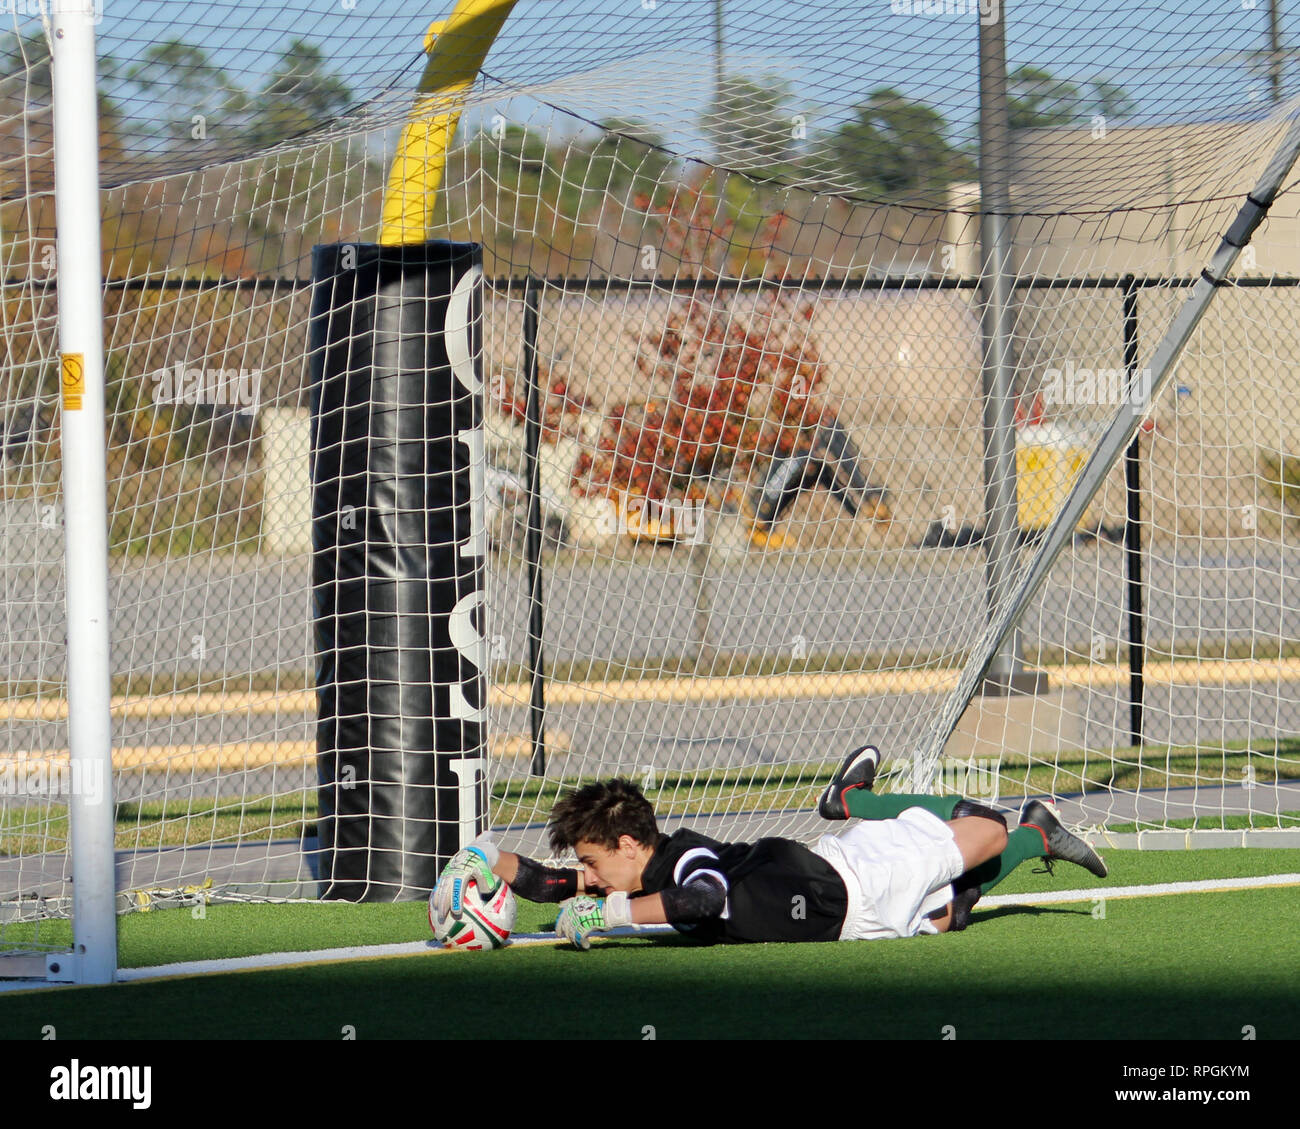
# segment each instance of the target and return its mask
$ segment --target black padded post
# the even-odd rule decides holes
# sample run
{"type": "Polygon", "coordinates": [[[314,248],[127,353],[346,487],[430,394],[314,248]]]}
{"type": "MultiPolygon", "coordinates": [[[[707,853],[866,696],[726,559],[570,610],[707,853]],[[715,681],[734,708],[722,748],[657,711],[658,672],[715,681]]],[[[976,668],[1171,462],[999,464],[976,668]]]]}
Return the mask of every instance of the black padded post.
{"type": "Polygon", "coordinates": [[[426,897],[448,856],[483,827],[486,813],[485,753],[486,653],[483,594],[487,544],[483,510],[482,382],[480,369],[481,251],[479,245],[434,242],[418,246],[332,245],[314,248],[310,331],[313,587],[319,710],[317,730],[322,897],[350,901],[390,901],[426,897]]]}

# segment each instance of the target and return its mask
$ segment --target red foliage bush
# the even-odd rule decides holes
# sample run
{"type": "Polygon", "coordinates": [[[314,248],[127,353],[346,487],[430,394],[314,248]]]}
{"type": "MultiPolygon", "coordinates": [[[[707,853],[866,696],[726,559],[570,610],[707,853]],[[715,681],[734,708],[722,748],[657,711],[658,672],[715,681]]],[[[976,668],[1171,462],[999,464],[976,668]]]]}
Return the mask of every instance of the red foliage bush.
{"type": "MultiPolygon", "coordinates": [[[[664,205],[647,208],[663,217],[662,255],[677,260],[677,275],[698,280],[696,295],[674,303],[661,329],[636,335],[636,367],[645,378],[646,397],[612,404],[600,421],[593,449],[583,449],[573,470],[572,487],[579,496],[615,496],[621,492],[660,501],[720,499],[719,483],[729,482],[725,500],[736,502],[738,489],[771,460],[806,448],[822,419],[835,414],[824,394],[826,368],[810,330],[815,301],[786,285],[785,270],[776,268],[775,244],[787,220],[780,212],[762,222],[755,240],[763,268],[763,284],[750,292],[722,281],[735,221],[717,221],[718,201],[698,185],[680,187],[664,205]],[[716,279],[707,297],[698,292],[716,279]]],[[[552,442],[560,433],[577,434],[579,416],[592,408],[585,392],[543,371],[542,437],[552,442]]],[[[500,384],[495,405],[520,422],[526,418],[523,392],[500,384]]]]}

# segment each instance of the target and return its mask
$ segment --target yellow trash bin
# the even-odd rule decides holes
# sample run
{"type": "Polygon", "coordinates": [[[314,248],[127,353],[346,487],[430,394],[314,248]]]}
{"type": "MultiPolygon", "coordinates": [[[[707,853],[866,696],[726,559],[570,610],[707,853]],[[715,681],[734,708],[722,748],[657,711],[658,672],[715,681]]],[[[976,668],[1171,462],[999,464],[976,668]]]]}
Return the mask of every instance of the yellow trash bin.
{"type": "MultiPolygon", "coordinates": [[[[1016,455],[1017,471],[1018,521],[1023,530],[1040,530],[1048,526],[1059,511],[1090,454],[1092,441],[1088,435],[1054,426],[1025,426],[1018,431],[1016,455]]],[[[1092,525],[1086,512],[1079,522],[1079,528],[1092,525]]]]}

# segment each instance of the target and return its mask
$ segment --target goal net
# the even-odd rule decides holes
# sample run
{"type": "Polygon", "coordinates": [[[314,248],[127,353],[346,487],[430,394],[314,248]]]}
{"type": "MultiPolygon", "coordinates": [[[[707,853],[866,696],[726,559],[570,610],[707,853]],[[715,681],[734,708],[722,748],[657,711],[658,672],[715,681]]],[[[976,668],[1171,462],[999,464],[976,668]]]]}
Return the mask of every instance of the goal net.
{"type": "MultiPolygon", "coordinates": [[[[320,873],[309,351],[313,245],[382,242],[395,152],[409,120],[435,121],[437,174],[419,190],[429,238],[482,244],[483,477],[488,543],[485,601],[487,817],[505,846],[539,852],[549,804],[570,784],[621,774],[639,781],[664,819],[726,838],[817,835],[816,793],[855,744],[880,746],[890,788],[957,791],[1017,810],[1024,796],[1057,796],[1069,821],[1117,841],[1246,841],[1295,828],[1298,819],[1300,402],[1289,367],[1300,341],[1300,234],[1291,177],[1159,382],[1158,361],[1215,251],[1286,141],[1296,107],[1296,65],[1260,9],[911,2],[517,3],[471,80],[417,95],[433,11],[400,2],[178,5],[141,1],[98,24],[114,797],[119,906],[142,909],[214,898],[315,897],[320,873]],[[981,151],[979,27],[1006,15],[1006,130],[997,162],[981,151]],[[1088,469],[1100,488],[1063,527],[1065,500],[1118,418],[1132,419],[1130,456],[1088,469]],[[536,350],[536,440],[530,448],[526,344],[536,350]],[[523,300],[534,279],[535,335],[523,300]]],[[[38,5],[11,4],[0,27],[0,653],[6,722],[0,753],[0,951],[67,945],[69,789],[109,785],[73,778],[69,756],[50,39],[38,5]]]]}

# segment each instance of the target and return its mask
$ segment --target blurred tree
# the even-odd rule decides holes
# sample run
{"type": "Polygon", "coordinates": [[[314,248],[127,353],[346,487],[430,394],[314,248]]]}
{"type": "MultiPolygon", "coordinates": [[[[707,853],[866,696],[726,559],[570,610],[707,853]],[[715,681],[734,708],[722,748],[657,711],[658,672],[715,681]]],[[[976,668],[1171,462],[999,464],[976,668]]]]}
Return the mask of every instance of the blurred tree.
{"type": "Polygon", "coordinates": [[[614,118],[600,123],[600,133],[593,141],[574,143],[565,162],[568,173],[564,179],[577,190],[579,211],[609,196],[626,203],[638,196],[653,197],[658,191],[669,169],[675,165],[675,160],[666,150],[666,141],[649,126],[635,120],[614,118]]]}
{"type": "Polygon", "coordinates": [[[596,262],[610,270],[613,255],[627,251],[645,221],[645,210],[675,184],[675,159],[663,149],[664,140],[642,123],[621,118],[604,121],[595,135],[585,132],[554,139],[494,114],[452,148],[434,214],[434,228],[442,238],[481,240],[485,246],[485,270],[491,274],[559,273],[590,270],[596,262]]]}
{"type": "Polygon", "coordinates": [[[321,129],[346,112],[354,97],[348,84],[330,72],[322,49],[298,38],[287,44],[259,92],[238,98],[238,109],[250,116],[245,140],[247,148],[272,150],[253,159],[241,179],[251,253],[246,256],[254,272],[303,271],[312,243],[333,241],[343,233],[322,207],[323,199],[356,200],[378,189],[380,171],[362,146],[360,152],[346,140],[334,141],[322,138],[314,150],[277,153],[273,148],[321,129]]]}
{"type": "Polygon", "coordinates": [[[324,125],[345,111],[353,99],[352,91],[343,80],[328,71],[324,54],[319,47],[299,38],[291,42],[281,54],[268,79],[252,101],[249,141],[258,146],[274,145],[300,136],[324,125]]]}
{"type": "Polygon", "coordinates": [[[118,70],[123,81],[134,89],[136,106],[135,139],[137,152],[148,152],[155,138],[163,148],[182,148],[195,153],[215,148],[221,139],[230,144],[236,142],[242,126],[241,92],[223,69],[211,62],[205,50],[175,38],[151,45],[134,65],[118,70]]]}
{"type": "Polygon", "coordinates": [[[1136,102],[1123,88],[1104,79],[1097,79],[1090,83],[1091,95],[1090,104],[1087,110],[1087,115],[1099,114],[1109,120],[1121,120],[1133,116],[1137,109],[1136,102]]]}
{"type": "MultiPolygon", "coordinates": [[[[52,79],[48,44],[40,31],[22,37],[13,32],[0,32],[0,201],[14,201],[21,197],[53,190],[53,140],[52,79]]],[[[6,223],[3,230],[12,232],[15,226],[6,223]]]]}
{"type": "Polygon", "coordinates": [[[1047,70],[1031,65],[1021,65],[1007,76],[1007,96],[1010,127],[1016,129],[1061,125],[1077,120],[1084,113],[1079,88],[1072,83],[1054,78],[1047,70]]]}
{"type": "Polygon", "coordinates": [[[854,110],[855,117],[830,136],[827,144],[831,176],[848,174],[854,188],[887,197],[936,194],[952,182],[972,178],[975,166],[969,155],[952,146],[946,137],[947,127],[943,117],[929,105],[907,98],[894,88],[880,88],[854,110]]]}
{"type": "Polygon", "coordinates": [[[1080,87],[1071,82],[1057,79],[1046,69],[1030,65],[1022,65],[1008,75],[1008,106],[1011,129],[1022,129],[1067,125],[1088,120],[1094,115],[1102,115],[1111,121],[1133,116],[1137,105],[1123,88],[1104,79],[1089,80],[1080,87]]]}
{"type": "Polygon", "coordinates": [[[701,120],[705,133],[712,143],[715,162],[724,168],[777,175],[796,158],[804,128],[803,116],[791,108],[793,92],[788,83],[771,76],[756,80],[737,75],[728,75],[721,80],[719,93],[701,120]]]}
{"type": "Polygon", "coordinates": [[[562,179],[544,136],[528,127],[510,123],[497,116],[470,138],[463,150],[460,177],[453,180],[452,169],[444,179],[449,188],[442,196],[454,195],[457,208],[465,217],[477,213],[478,236],[485,244],[485,271],[490,269],[486,260],[491,256],[503,273],[525,274],[534,268],[545,274],[545,244],[566,243],[565,222],[557,206],[562,179]]]}
{"type": "MultiPolygon", "coordinates": [[[[53,84],[48,43],[42,31],[21,35],[0,31],[0,263],[0,274],[8,278],[51,274],[55,234],[53,190],[54,180],[53,84]]],[[[128,126],[118,102],[101,88],[98,95],[100,182],[110,182],[120,167],[128,145],[125,135],[128,126]]],[[[106,68],[113,65],[110,57],[100,61],[106,68]]]]}

